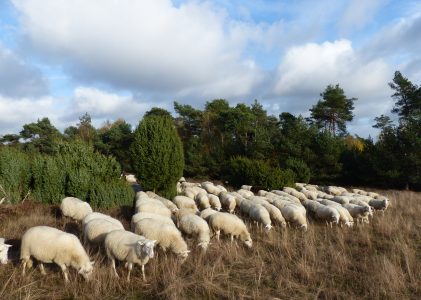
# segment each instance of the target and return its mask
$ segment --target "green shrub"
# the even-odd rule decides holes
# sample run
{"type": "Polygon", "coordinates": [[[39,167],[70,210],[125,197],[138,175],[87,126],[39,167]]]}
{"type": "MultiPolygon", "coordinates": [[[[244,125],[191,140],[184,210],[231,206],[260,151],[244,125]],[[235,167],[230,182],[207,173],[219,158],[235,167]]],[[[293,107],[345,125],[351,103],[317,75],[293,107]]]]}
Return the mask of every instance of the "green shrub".
{"type": "Polygon", "coordinates": [[[32,164],[32,175],[33,197],[37,200],[41,202],[48,203],[59,203],[63,198],[65,194],[65,180],[66,182],[65,172],[57,163],[55,157],[48,156],[44,155],[38,155],[34,157],[32,164]]]}
{"type": "Polygon", "coordinates": [[[127,205],[131,206],[134,198],[134,190],[129,184],[122,180],[112,180],[107,182],[103,181],[95,181],[92,185],[89,192],[89,201],[91,206],[99,208],[108,208],[119,205],[117,206],[127,205]]]}
{"type": "Polygon", "coordinates": [[[285,186],[292,186],[294,183],[294,173],[290,170],[282,170],[279,168],[270,166],[268,163],[260,160],[254,160],[243,157],[235,157],[230,160],[226,169],[226,178],[229,182],[229,184],[235,187],[239,187],[244,184],[251,185],[261,186],[267,189],[281,189],[285,186]]]}
{"type": "Polygon", "coordinates": [[[16,149],[7,147],[0,147],[0,184],[4,190],[3,192],[0,188],[0,199],[5,198],[6,201],[13,203],[20,201],[29,191],[29,184],[31,176],[30,164],[28,156],[24,153],[16,149]],[[5,191],[6,195],[3,195],[5,191]]]}
{"type": "Polygon", "coordinates": [[[310,177],[311,175],[309,167],[307,165],[303,160],[294,158],[288,158],[285,163],[286,168],[291,170],[294,173],[295,177],[296,182],[307,183],[310,181],[310,177]]]}
{"type": "Polygon", "coordinates": [[[138,179],[144,190],[151,190],[167,196],[171,196],[175,190],[176,183],[182,175],[184,166],[184,159],[182,143],[176,130],[172,119],[166,116],[154,115],[149,115],[140,122],[134,133],[134,139],[131,148],[131,158],[134,170],[138,179]]]}

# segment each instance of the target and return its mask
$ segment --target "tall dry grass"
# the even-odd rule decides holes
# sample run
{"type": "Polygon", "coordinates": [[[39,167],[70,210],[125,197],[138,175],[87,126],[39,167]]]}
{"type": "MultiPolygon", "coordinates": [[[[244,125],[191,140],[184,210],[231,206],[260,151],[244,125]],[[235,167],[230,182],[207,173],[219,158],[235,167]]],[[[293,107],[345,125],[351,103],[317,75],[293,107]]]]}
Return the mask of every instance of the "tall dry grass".
{"type": "MultiPolygon", "coordinates": [[[[71,269],[70,284],[65,285],[59,268],[53,265],[46,267],[47,276],[42,276],[38,269],[33,269],[23,278],[18,260],[20,239],[25,230],[36,225],[49,225],[80,235],[80,225],[61,217],[57,207],[26,202],[17,206],[0,206],[0,235],[14,245],[11,252],[13,263],[0,266],[0,299],[192,299],[420,299],[421,292],[421,193],[390,191],[379,191],[392,199],[392,207],[383,215],[378,212],[370,225],[347,228],[330,228],[312,223],[307,233],[292,229],[281,231],[276,230],[267,234],[254,227],[250,227],[254,243],[252,250],[227,240],[213,241],[207,253],[203,255],[188,241],[193,251],[185,263],[181,265],[173,255],[160,252],[146,266],[147,282],[142,282],[140,268],[134,268],[131,284],[127,284],[123,276],[118,280],[113,277],[108,264],[103,254],[89,248],[89,253],[97,262],[92,281],[86,282],[71,269]]],[[[131,210],[124,208],[108,212],[120,218],[127,226],[131,210]]],[[[126,275],[126,270],[121,263],[118,268],[119,274],[126,275]]]]}

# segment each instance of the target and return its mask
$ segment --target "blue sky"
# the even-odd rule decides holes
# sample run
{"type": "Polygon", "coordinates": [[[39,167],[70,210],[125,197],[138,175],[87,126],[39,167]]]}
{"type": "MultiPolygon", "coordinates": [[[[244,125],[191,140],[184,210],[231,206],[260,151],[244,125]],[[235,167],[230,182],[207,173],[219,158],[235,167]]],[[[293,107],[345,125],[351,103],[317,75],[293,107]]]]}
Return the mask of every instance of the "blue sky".
{"type": "Polygon", "coordinates": [[[311,107],[328,84],[340,84],[348,97],[356,97],[355,118],[348,126],[351,133],[366,137],[378,133],[372,128],[374,116],[389,113],[393,105],[392,92],[387,84],[392,80],[394,71],[399,70],[414,83],[419,84],[421,75],[421,1],[363,0],[276,1],[262,0],[248,1],[242,0],[188,1],[150,0],[0,0],[0,122],[0,134],[20,132],[23,124],[48,116],[60,130],[78,122],[78,117],[88,111],[95,125],[100,127],[103,121],[124,118],[135,126],[144,113],[155,105],[172,111],[173,100],[202,108],[205,102],[217,98],[225,98],[233,105],[239,102],[251,103],[257,98],[271,114],[277,115],[284,111],[307,116],[311,107]]]}

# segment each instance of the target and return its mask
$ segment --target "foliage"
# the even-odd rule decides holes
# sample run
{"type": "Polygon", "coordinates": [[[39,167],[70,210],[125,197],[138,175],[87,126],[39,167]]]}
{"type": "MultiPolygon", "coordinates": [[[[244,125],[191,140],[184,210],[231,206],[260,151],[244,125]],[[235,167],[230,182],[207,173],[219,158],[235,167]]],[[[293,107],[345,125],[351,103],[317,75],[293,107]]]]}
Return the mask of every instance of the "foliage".
{"type": "Polygon", "coordinates": [[[116,206],[131,206],[134,198],[134,191],[132,187],[123,180],[117,180],[103,181],[94,179],[94,182],[90,185],[89,194],[89,201],[92,207],[97,207],[108,208],[116,206]]]}
{"type": "Polygon", "coordinates": [[[245,157],[238,156],[230,160],[226,169],[226,179],[228,180],[229,184],[235,187],[239,187],[244,184],[251,185],[261,186],[267,189],[281,189],[285,186],[293,186],[294,182],[294,173],[290,170],[282,170],[276,167],[272,167],[267,163],[263,161],[249,159],[245,157]]]}
{"type": "Polygon", "coordinates": [[[345,123],[353,120],[353,115],[352,111],[354,108],[353,104],[356,98],[346,98],[344,91],[338,84],[334,87],[333,85],[328,85],[324,92],[319,95],[323,98],[310,109],[311,113],[311,118],[319,128],[324,128],[324,130],[334,135],[338,132],[342,134],[346,134],[346,127],[345,123]]]}
{"type": "Polygon", "coordinates": [[[176,183],[183,173],[184,164],[184,160],[182,144],[177,132],[171,119],[164,116],[150,115],[142,120],[139,124],[134,133],[134,139],[131,148],[131,159],[133,164],[133,168],[142,187],[146,190],[151,190],[159,192],[168,197],[174,196],[175,187],[176,183]]]}
{"type": "Polygon", "coordinates": [[[20,137],[26,140],[24,147],[28,151],[36,151],[40,153],[44,153],[51,154],[54,146],[57,141],[61,139],[61,135],[59,131],[51,124],[49,118],[43,118],[35,123],[25,124],[22,131],[20,133],[20,137]]]}
{"type": "Polygon", "coordinates": [[[29,191],[30,175],[30,160],[28,155],[16,149],[8,147],[0,147],[0,200],[3,199],[8,202],[15,203],[23,199],[29,191]]]}
{"type": "Polygon", "coordinates": [[[297,182],[308,183],[310,180],[311,175],[310,170],[306,163],[302,160],[297,158],[288,158],[285,163],[285,167],[290,170],[294,173],[294,177],[297,182]]]}

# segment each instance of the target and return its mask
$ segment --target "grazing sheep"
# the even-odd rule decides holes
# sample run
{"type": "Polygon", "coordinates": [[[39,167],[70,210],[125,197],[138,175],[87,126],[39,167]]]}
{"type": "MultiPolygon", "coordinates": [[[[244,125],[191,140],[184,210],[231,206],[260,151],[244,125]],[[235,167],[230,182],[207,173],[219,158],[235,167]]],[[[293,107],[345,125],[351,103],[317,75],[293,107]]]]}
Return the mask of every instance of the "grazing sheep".
{"type": "Polygon", "coordinates": [[[263,206],[268,212],[273,223],[281,225],[282,227],[286,227],[286,222],[281,212],[278,208],[267,201],[268,199],[264,197],[256,196],[254,196],[249,198],[252,202],[257,203],[263,206]]]}
{"type": "Polygon", "coordinates": [[[214,209],[218,211],[220,211],[222,207],[219,197],[213,194],[210,194],[209,192],[208,196],[209,202],[211,207],[214,209]]]}
{"type": "Polygon", "coordinates": [[[242,220],[236,216],[232,214],[220,212],[218,212],[210,216],[209,221],[209,226],[216,235],[218,240],[220,235],[221,231],[225,234],[230,235],[231,241],[238,236],[250,249],[252,246],[252,240],[246,226],[242,220]]]}
{"type": "Polygon", "coordinates": [[[93,271],[93,262],[91,262],[85,250],[76,236],[48,226],[37,226],[29,229],[25,232],[22,238],[20,256],[23,266],[23,270],[22,274],[25,276],[26,266],[31,267],[32,263],[31,256],[40,262],[39,266],[42,274],[46,274],[42,263],[56,263],[61,269],[64,275],[65,282],[69,282],[67,271],[67,267],[71,266],[79,271],[77,272],[82,275],[88,281],[93,271]]]}
{"type": "Polygon", "coordinates": [[[195,201],[191,198],[184,196],[175,196],[173,200],[173,201],[178,208],[180,209],[187,208],[192,209],[196,211],[198,211],[195,201]]]}
{"type": "Polygon", "coordinates": [[[200,183],[187,182],[185,181],[183,182],[181,182],[181,186],[183,190],[187,188],[195,187],[199,187],[200,185],[200,183]]]}
{"type": "MultiPolygon", "coordinates": [[[[367,207],[369,211],[369,213],[368,215],[372,217],[373,215],[373,211],[371,207],[368,203],[357,198],[352,198],[354,199],[351,199],[349,204],[355,204],[355,205],[367,207]]],[[[366,220],[364,217],[364,221],[368,221],[368,217],[366,220]]]]}
{"type": "Polygon", "coordinates": [[[216,195],[216,196],[220,194],[223,190],[214,185],[213,183],[209,182],[205,182],[201,184],[202,188],[206,190],[207,192],[207,193],[211,194],[216,195]]]}
{"type": "Polygon", "coordinates": [[[152,213],[148,213],[140,212],[141,213],[136,213],[136,214],[132,216],[131,223],[131,230],[133,231],[135,230],[135,226],[138,221],[144,219],[156,219],[160,221],[161,222],[175,226],[175,225],[172,219],[161,215],[152,213]]]}
{"type": "Polygon", "coordinates": [[[200,192],[195,196],[195,200],[198,206],[201,210],[211,207],[208,195],[206,191],[202,191],[204,192],[200,192]]]}
{"type": "Polygon", "coordinates": [[[254,193],[248,190],[243,189],[239,189],[237,192],[237,193],[246,198],[253,196],[254,196],[254,193]]]}
{"type": "Polygon", "coordinates": [[[224,186],[220,185],[216,185],[217,189],[218,188],[223,192],[228,192],[226,188],[224,186]]]}
{"type": "Polygon", "coordinates": [[[176,205],[171,201],[170,200],[160,196],[150,191],[146,192],[148,196],[154,199],[156,199],[158,200],[168,208],[173,213],[174,213],[179,210],[178,209],[176,205]]]}
{"type": "Polygon", "coordinates": [[[367,206],[361,206],[354,204],[350,204],[352,203],[348,204],[344,204],[343,207],[347,209],[353,218],[356,218],[358,223],[359,223],[360,219],[362,223],[365,222],[369,223],[368,222],[369,219],[368,218],[370,214],[371,210],[371,207],[367,206]]]}
{"type": "Polygon", "coordinates": [[[229,213],[233,213],[235,209],[236,203],[236,197],[227,192],[221,192],[219,196],[221,204],[229,213]]]}
{"type": "Polygon", "coordinates": [[[336,202],[338,203],[341,204],[348,204],[352,198],[351,197],[343,196],[336,196],[330,200],[336,202]]]}
{"type": "Polygon", "coordinates": [[[252,187],[251,185],[243,185],[242,184],[241,189],[249,191],[251,191],[252,187]]]}
{"type": "Polygon", "coordinates": [[[270,216],[269,212],[265,209],[262,205],[253,203],[250,208],[248,214],[251,219],[256,222],[259,223],[263,224],[264,228],[268,231],[272,228],[270,216]]]}
{"type": "Polygon", "coordinates": [[[120,226],[122,229],[123,227],[122,223],[118,220],[108,215],[97,212],[93,212],[85,217],[82,221],[82,227],[83,229],[86,225],[86,224],[95,219],[104,219],[116,225],[116,226],[120,226]]]}
{"type": "Polygon", "coordinates": [[[149,259],[154,257],[154,247],[156,241],[147,239],[144,237],[128,231],[122,230],[116,230],[107,234],[104,243],[107,256],[111,262],[112,269],[117,278],[119,277],[115,267],[115,259],[127,262],[128,270],[127,281],[130,282],[130,274],[134,264],[141,265],[143,280],[146,281],[144,266],[149,260],[149,259]]]}
{"type": "Polygon", "coordinates": [[[301,228],[305,231],[307,231],[308,226],[307,224],[306,211],[303,206],[301,206],[291,203],[287,204],[282,206],[283,207],[278,207],[280,210],[283,216],[287,222],[295,225],[301,228]]]}
{"type": "Polygon", "coordinates": [[[135,208],[136,213],[141,212],[147,212],[152,213],[159,214],[166,217],[171,217],[172,213],[166,206],[157,200],[153,200],[155,201],[145,201],[137,202],[136,205],[136,210],[135,208]]]}
{"type": "Polygon", "coordinates": [[[359,189],[352,189],[352,192],[360,195],[367,196],[368,193],[366,191],[359,189]]]}
{"type": "Polygon", "coordinates": [[[79,221],[83,220],[86,216],[92,213],[93,211],[89,204],[77,198],[73,197],[67,197],[63,199],[62,199],[60,207],[61,211],[64,216],[72,218],[78,221],[79,221]]]}
{"type": "Polygon", "coordinates": [[[188,235],[196,238],[198,242],[198,246],[200,246],[205,252],[210,242],[210,230],[208,224],[205,220],[198,216],[193,214],[186,214],[181,217],[179,221],[179,227],[182,232],[188,235]]]}
{"type": "Polygon", "coordinates": [[[136,223],[135,229],[135,233],[145,236],[147,239],[156,240],[157,245],[159,245],[165,252],[168,247],[174,253],[183,261],[188,257],[188,253],[191,252],[187,249],[187,245],[182,237],[181,232],[173,225],[166,224],[157,220],[153,219],[142,219],[136,223]]]}
{"type": "Polygon", "coordinates": [[[279,196],[287,197],[288,198],[292,201],[296,203],[301,204],[301,203],[300,199],[294,196],[283,191],[275,190],[273,190],[270,192],[279,196]]]}
{"type": "Polygon", "coordinates": [[[3,264],[7,264],[8,262],[8,251],[11,246],[13,245],[5,244],[5,240],[4,238],[0,238],[0,263],[3,264]]]}
{"type": "Polygon", "coordinates": [[[106,219],[94,219],[87,223],[83,229],[83,234],[84,242],[87,243],[88,241],[92,244],[103,244],[105,238],[108,233],[115,230],[124,230],[124,227],[116,224],[106,219]]]}
{"type": "Polygon", "coordinates": [[[189,198],[194,199],[196,194],[196,192],[191,188],[185,188],[182,193],[185,196],[189,198]]]}
{"type": "Polygon", "coordinates": [[[209,208],[202,210],[200,213],[200,217],[207,221],[208,221],[210,216],[218,212],[218,211],[215,210],[211,208],[209,208]]]}
{"type": "Polygon", "coordinates": [[[326,206],[315,201],[312,204],[307,206],[309,210],[313,213],[314,217],[318,219],[318,220],[325,221],[332,227],[332,223],[334,223],[338,224],[340,219],[340,215],[338,211],[334,207],[328,206],[326,206]]]}
{"type": "Polygon", "coordinates": [[[314,200],[316,200],[318,196],[317,195],[317,191],[312,191],[305,189],[307,188],[302,188],[301,191],[301,193],[303,193],[307,199],[314,200]]]}
{"type": "Polygon", "coordinates": [[[319,202],[322,203],[324,205],[328,206],[333,207],[337,210],[340,215],[340,222],[341,226],[344,225],[349,226],[347,227],[352,227],[354,222],[353,223],[353,218],[347,209],[346,209],[340,204],[334,201],[328,200],[329,199],[324,199],[319,202]]]}
{"type": "Polygon", "coordinates": [[[319,191],[319,187],[318,185],[306,184],[305,187],[307,190],[314,191],[316,192],[319,191]]]}
{"type": "Polygon", "coordinates": [[[383,200],[376,199],[372,199],[367,203],[376,210],[381,210],[384,214],[384,212],[388,207],[389,203],[388,199],[381,199],[383,200]]]}

